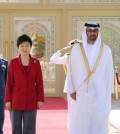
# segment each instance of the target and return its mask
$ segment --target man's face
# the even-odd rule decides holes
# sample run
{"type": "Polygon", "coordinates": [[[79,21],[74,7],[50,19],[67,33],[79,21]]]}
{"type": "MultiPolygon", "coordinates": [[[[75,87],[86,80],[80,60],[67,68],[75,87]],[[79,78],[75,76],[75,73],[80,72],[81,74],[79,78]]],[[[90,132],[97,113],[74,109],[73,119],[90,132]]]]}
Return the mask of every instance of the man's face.
{"type": "Polygon", "coordinates": [[[86,40],[90,41],[95,42],[98,36],[98,32],[99,32],[98,28],[93,28],[95,29],[90,28],[86,28],[86,32],[88,39],[86,40]]]}

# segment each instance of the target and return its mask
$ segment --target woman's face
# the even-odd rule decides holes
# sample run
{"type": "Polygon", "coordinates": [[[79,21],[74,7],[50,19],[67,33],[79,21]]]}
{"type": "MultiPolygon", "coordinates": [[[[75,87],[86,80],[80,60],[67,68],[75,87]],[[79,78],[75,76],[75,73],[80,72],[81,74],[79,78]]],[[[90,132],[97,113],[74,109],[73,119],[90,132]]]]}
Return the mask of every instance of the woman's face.
{"type": "Polygon", "coordinates": [[[21,55],[22,56],[26,56],[30,54],[31,48],[30,43],[28,42],[24,42],[20,44],[18,48],[18,50],[21,55]]]}

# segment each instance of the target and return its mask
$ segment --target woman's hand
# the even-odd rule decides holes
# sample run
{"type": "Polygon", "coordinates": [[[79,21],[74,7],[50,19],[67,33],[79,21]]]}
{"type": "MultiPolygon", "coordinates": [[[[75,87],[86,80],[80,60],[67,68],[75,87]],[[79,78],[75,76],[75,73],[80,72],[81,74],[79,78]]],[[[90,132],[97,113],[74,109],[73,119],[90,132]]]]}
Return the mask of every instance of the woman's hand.
{"type": "Polygon", "coordinates": [[[74,100],[76,100],[76,92],[75,92],[71,94],[70,93],[70,97],[74,100]]]}
{"type": "Polygon", "coordinates": [[[5,105],[5,109],[7,110],[11,110],[11,102],[6,102],[5,105]]]}
{"type": "Polygon", "coordinates": [[[37,108],[41,108],[43,104],[43,102],[39,101],[37,103],[37,108]]]}

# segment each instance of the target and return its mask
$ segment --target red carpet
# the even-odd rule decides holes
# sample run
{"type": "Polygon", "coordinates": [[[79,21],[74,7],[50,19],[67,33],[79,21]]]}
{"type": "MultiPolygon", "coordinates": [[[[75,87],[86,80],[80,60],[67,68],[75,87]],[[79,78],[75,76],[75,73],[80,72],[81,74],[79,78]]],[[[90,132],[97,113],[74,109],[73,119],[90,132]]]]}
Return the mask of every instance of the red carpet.
{"type": "MultiPolygon", "coordinates": [[[[36,131],[38,132],[35,134],[67,134],[67,102],[63,99],[65,98],[45,98],[45,101],[43,107],[42,106],[41,110],[38,110],[37,115],[37,126],[36,131]]],[[[6,118],[5,116],[4,130],[4,134],[11,134],[11,127],[9,113],[8,111],[5,111],[5,114],[6,118]]]]}

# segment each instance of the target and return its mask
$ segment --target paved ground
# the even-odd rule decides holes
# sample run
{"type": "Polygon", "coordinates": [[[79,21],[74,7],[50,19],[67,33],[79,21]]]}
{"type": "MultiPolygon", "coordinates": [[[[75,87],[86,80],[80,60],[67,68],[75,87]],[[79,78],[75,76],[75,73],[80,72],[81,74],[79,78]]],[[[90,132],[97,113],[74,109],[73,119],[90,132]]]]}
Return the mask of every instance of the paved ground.
{"type": "Polygon", "coordinates": [[[120,97],[119,100],[117,102],[113,100],[112,101],[112,109],[110,115],[110,133],[108,134],[120,134],[120,97]]]}

